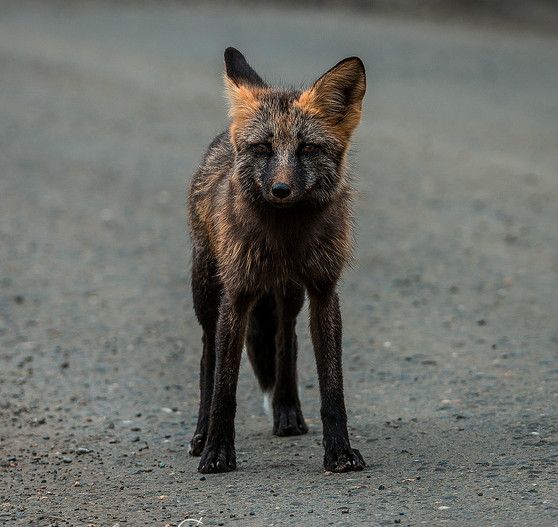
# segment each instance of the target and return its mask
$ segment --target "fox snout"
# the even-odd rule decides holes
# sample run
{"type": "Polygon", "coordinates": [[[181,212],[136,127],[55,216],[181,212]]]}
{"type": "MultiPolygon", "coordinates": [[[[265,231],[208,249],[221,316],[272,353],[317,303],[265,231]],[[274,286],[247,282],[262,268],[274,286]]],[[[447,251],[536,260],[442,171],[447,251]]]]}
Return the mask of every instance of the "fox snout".
{"type": "Polygon", "coordinates": [[[281,167],[272,172],[271,176],[267,184],[262,189],[265,200],[273,206],[280,208],[287,208],[304,199],[306,195],[306,186],[303,180],[303,174],[298,173],[296,169],[291,167],[281,167]]]}
{"type": "Polygon", "coordinates": [[[301,200],[301,196],[290,184],[282,182],[272,183],[270,189],[264,192],[264,197],[267,202],[276,207],[281,208],[289,207],[301,200]]]}
{"type": "Polygon", "coordinates": [[[264,191],[266,200],[274,205],[282,207],[288,206],[298,199],[300,194],[297,190],[294,178],[293,171],[286,167],[280,167],[274,171],[268,188],[264,191]]]}
{"type": "Polygon", "coordinates": [[[271,188],[272,195],[279,200],[283,200],[287,198],[291,193],[291,188],[289,184],[281,182],[273,184],[271,188]]]}

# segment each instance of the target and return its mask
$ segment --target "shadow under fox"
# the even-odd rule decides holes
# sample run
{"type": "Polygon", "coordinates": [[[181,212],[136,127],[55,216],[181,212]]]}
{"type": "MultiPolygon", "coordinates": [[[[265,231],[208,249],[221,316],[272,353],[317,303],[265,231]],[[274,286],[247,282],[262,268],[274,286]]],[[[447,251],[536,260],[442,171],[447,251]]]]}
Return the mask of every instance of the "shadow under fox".
{"type": "Polygon", "coordinates": [[[297,390],[295,322],[307,292],[310,304],[310,327],[319,378],[325,469],[335,471],[361,470],[366,464],[358,451],[350,447],[343,393],[341,336],[342,326],[336,284],[352,253],[351,187],[347,172],[347,157],[351,134],[359,122],[366,83],[364,65],[356,56],[343,60],[317,80],[308,90],[300,91],[269,87],[233,47],[225,51],[225,82],[230,105],[230,128],[212,141],[192,181],[188,203],[193,251],[192,284],[195,312],[204,332],[200,382],[201,396],[197,427],[189,448],[192,455],[200,455],[199,472],[227,472],[235,468],[234,427],[238,373],[244,343],[261,388],[272,396],[273,433],[279,437],[307,433],[297,390]]]}

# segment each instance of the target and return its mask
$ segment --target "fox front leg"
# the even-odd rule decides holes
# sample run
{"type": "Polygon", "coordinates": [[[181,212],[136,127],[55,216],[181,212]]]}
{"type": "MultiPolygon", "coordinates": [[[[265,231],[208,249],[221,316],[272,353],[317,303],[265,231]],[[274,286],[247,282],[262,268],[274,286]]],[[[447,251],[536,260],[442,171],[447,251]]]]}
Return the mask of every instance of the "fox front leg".
{"type": "Polygon", "coordinates": [[[242,295],[231,295],[225,292],[220,306],[216,337],[216,363],[215,380],[207,440],[197,470],[202,473],[211,473],[228,472],[236,469],[236,456],[234,444],[234,421],[236,410],[236,393],[240,362],[248,315],[252,304],[252,299],[242,295]]]}
{"type": "Polygon", "coordinates": [[[323,425],[324,463],[324,469],[335,472],[359,471],[365,467],[365,461],[358,450],[351,448],[347,428],[347,421],[343,391],[342,362],[342,348],[341,344],[342,330],[342,324],[338,296],[334,285],[308,288],[310,303],[310,327],[317,365],[321,398],[321,416],[323,425]]]}

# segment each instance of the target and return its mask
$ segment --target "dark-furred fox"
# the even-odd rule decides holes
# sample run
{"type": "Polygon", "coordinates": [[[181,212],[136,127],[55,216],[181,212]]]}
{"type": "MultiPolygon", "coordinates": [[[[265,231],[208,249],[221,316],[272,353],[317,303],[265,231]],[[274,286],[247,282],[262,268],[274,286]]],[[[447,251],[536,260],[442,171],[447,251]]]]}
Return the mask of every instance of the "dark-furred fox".
{"type": "Polygon", "coordinates": [[[225,51],[225,83],[230,106],[230,126],[213,140],[192,180],[188,203],[192,242],[192,286],[195,312],[204,332],[200,379],[201,398],[196,430],[190,444],[190,454],[201,456],[198,470],[203,473],[224,472],[236,469],[234,430],[237,382],[244,343],[262,390],[272,395],[273,433],[278,436],[305,434],[308,430],[302,413],[297,388],[295,322],[307,292],[310,305],[310,327],[319,377],[325,470],[340,472],[361,469],[366,465],[359,451],[350,446],[343,392],[341,335],[342,325],[336,285],[352,254],[351,187],[347,172],[347,157],[351,136],[360,119],[366,84],[364,65],[358,57],[347,58],[326,72],[307,91],[269,87],[234,47],[225,51]]]}

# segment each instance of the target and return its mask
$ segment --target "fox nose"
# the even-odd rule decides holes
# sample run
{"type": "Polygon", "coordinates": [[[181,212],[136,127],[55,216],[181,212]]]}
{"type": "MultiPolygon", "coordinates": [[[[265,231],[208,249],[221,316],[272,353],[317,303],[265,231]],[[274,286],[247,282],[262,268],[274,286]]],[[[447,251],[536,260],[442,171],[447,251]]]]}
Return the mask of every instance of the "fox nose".
{"type": "Polygon", "coordinates": [[[271,189],[272,193],[275,197],[280,199],[284,199],[290,195],[291,191],[291,189],[289,185],[285,183],[279,182],[280,183],[275,183],[273,184],[271,189]]]}

